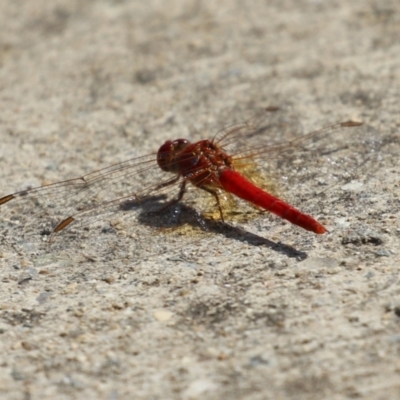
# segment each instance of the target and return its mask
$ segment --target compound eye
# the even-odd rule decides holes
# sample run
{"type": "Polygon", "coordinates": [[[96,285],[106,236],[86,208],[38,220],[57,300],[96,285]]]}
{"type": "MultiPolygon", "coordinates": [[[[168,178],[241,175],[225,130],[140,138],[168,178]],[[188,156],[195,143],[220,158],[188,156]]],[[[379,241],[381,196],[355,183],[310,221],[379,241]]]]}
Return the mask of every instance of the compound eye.
{"type": "Polygon", "coordinates": [[[178,139],[173,141],[173,146],[174,146],[173,150],[175,154],[183,150],[188,146],[190,142],[186,139],[178,139]]]}
{"type": "Polygon", "coordinates": [[[170,167],[172,155],[174,151],[174,146],[172,141],[168,140],[160,147],[157,153],[157,160],[158,166],[164,171],[170,172],[170,167]]]}
{"type": "Polygon", "coordinates": [[[160,168],[165,171],[170,172],[175,172],[179,171],[179,167],[176,162],[177,156],[180,152],[184,150],[190,143],[187,139],[178,139],[173,141],[167,140],[159,149],[157,155],[157,161],[160,168]]]}

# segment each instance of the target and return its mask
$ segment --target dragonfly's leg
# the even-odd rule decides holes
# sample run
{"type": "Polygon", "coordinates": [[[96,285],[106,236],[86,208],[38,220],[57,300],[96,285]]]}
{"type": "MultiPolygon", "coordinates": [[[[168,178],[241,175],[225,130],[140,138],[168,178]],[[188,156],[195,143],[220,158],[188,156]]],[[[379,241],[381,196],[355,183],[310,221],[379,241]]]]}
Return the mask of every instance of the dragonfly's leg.
{"type": "Polygon", "coordinates": [[[162,207],[156,211],[156,213],[160,213],[164,211],[164,210],[181,201],[185,193],[186,189],[186,182],[187,181],[183,180],[180,186],[180,189],[178,195],[175,199],[173,199],[167,203],[162,207]]]}
{"type": "Polygon", "coordinates": [[[219,198],[218,193],[212,189],[209,188],[205,186],[199,186],[199,187],[212,195],[213,195],[216,200],[217,206],[219,210],[220,214],[220,215],[222,222],[224,222],[224,218],[222,209],[219,198]]]}
{"type": "Polygon", "coordinates": [[[156,186],[155,190],[158,190],[172,185],[179,181],[179,180],[181,177],[182,176],[178,175],[177,176],[163,183],[156,186]]]}

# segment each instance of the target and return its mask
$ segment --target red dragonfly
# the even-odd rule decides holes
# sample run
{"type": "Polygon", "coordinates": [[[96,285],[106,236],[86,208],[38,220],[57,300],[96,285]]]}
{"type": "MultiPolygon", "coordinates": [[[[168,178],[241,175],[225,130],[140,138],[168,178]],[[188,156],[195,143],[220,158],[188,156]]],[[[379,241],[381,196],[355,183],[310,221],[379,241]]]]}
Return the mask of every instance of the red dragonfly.
{"type": "MultiPolygon", "coordinates": [[[[293,136],[281,143],[279,136],[273,137],[274,127],[277,132],[285,130],[285,120],[271,118],[272,112],[278,109],[271,107],[262,111],[246,122],[226,127],[209,140],[202,140],[192,143],[185,139],[167,140],[156,153],[128,160],[74,179],[20,191],[0,198],[0,206],[4,207],[8,203],[28,202],[30,208],[44,210],[40,218],[59,218],[45,234],[50,235],[50,239],[77,221],[88,221],[93,217],[124,208],[126,204],[135,203],[145,204],[156,197],[167,200],[163,203],[162,209],[182,200],[190,184],[210,194],[215,200],[221,220],[224,220],[224,212],[220,197],[227,193],[236,196],[261,209],[266,210],[304,229],[319,234],[327,233],[327,228],[316,219],[257,186],[248,174],[249,170],[254,170],[255,160],[266,163],[268,167],[285,170],[281,165],[288,165],[294,171],[308,173],[304,163],[313,163],[319,168],[320,160],[325,159],[326,174],[331,174],[335,167],[343,176],[357,166],[359,158],[355,157],[355,148],[363,142],[362,136],[347,134],[348,129],[363,125],[359,122],[350,121],[338,123],[301,136],[293,136]],[[338,145],[336,140],[344,137],[345,143],[338,145]],[[173,189],[177,190],[174,196],[170,195],[173,189]],[[256,146],[249,147],[249,143],[255,142],[256,146]]],[[[25,208],[23,213],[17,212],[9,219],[22,225],[25,232],[36,230],[40,224],[29,219],[31,210],[25,208]]]]}

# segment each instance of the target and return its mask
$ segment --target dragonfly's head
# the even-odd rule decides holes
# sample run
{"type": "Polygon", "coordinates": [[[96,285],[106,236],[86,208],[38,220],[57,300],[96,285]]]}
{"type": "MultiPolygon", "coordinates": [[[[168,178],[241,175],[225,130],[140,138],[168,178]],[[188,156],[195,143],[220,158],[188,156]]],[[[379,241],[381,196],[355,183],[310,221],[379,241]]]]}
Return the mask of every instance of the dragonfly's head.
{"type": "Polygon", "coordinates": [[[166,141],[159,149],[157,155],[157,163],[161,169],[168,172],[179,173],[179,166],[177,162],[177,158],[178,154],[190,145],[189,141],[185,139],[179,139],[171,141],[171,140],[166,141]]]}

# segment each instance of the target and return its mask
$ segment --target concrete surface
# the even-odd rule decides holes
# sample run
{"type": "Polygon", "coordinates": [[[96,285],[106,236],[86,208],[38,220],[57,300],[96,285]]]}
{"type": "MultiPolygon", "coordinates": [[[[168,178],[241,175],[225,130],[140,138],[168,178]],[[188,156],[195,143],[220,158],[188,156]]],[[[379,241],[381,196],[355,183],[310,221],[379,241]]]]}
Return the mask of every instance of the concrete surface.
{"type": "MultiPolygon", "coordinates": [[[[0,195],[81,175],[130,158],[154,152],[165,139],[182,137],[207,138],[225,125],[247,118],[257,107],[280,105],[284,120],[296,135],[344,119],[362,120],[365,125],[358,133],[336,133],[326,142],[338,150],[321,154],[321,160],[331,160],[332,171],[319,168],[319,158],[287,165],[274,172],[284,198],[324,221],[331,232],[320,237],[265,214],[228,219],[224,224],[202,216],[192,199],[161,216],[96,218],[59,237],[50,249],[40,243],[40,235],[24,237],[26,227],[39,230],[46,219],[40,205],[24,198],[0,206],[0,398],[13,399],[400,399],[400,250],[399,203],[400,5],[397,0],[337,1],[154,1],[2,0],[0,6],[0,195]],[[323,182],[339,166],[339,183],[332,187],[323,182]],[[349,166],[362,155],[367,162],[352,170],[349,166]],[[347,151],[345,159],[334,158],[347,151]],[[346,167],[352,172],[345,181],[346,167]]],[[[68,192],[58,194],[59,208],[46,208],[50,216],[67,217],[62,207],[68,192]]]]}

